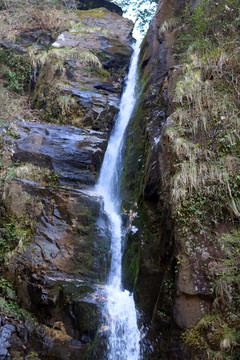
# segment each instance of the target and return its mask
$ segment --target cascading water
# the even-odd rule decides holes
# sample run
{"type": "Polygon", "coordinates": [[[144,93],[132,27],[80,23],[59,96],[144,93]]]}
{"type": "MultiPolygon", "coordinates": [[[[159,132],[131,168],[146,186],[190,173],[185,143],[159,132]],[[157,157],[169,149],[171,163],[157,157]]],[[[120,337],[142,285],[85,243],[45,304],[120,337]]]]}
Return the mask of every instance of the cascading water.
{"type": "Polygon", "coordinates": [[[133,297],[127,290],[123,290],[121,286],[121,265],[122,251],[121,247],[122,235],[122,225],[120,211],[120,205],[118,179],[120,178],[119,169],[120,154],[122,150],[124,134],[132,113],[135,103],[135,91],[137,75],[137,69],[138,57],[140,49],[140,39],[135,44],[129,71],[126,83],[126,87],[121,99],[120,110],[112,133],[107,148],[102,166],[98,183],[96,187],[96,192],[103,197],[104,203],[104,209],[108,216],[111,227],[111,250],[112,256],[111,267],[107,289],[107,294],[108,300],[106,306],[106,310],[108,318],[109,333],[108,342],[108,360],[140,360],[140,334],[137,325],[137,319],[135,306],[133,297]]]}
{"type": "Polygon", "coordinates": [[[108,216],[111,227],[111,251],[112,257],[110,273],[107,288],[107,302],[104,310],[108,319],[108,343],[106,356],[108,360],[140,360],[140,334],[137,324],[137,315],[133,295],[126,290],[122,289],[121,281],[122,269],[122,223],[120,212],[120,203],[119,184],[120,174],[122,166],[121,161],[121,155],[123,147],[124,134],[133,111],[136,100],[136,92],[138,58],[140,50],[141,38],[146,30],[146,27],[154,13],[156,6],[156,0],[136,0],[132,1],[114,0],[110,0],[123,7],[125,16],[133,20],[137,19],[133,33],[134,37],[138,39],[134,46],[129,72],[126,81],[126,87],[121,99],[119,113],[116,120],[115,126],[110,137],[102,166],[98,183],[96,186],[96,192],[102,196],[104,201],[104,209],[108,216]]]}

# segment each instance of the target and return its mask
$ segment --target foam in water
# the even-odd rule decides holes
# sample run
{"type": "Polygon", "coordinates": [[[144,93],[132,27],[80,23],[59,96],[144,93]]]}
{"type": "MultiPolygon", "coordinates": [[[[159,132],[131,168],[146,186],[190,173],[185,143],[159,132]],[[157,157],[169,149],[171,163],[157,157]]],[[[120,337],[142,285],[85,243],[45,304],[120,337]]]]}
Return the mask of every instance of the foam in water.
{"type": "Polygon", "coordinates": [[[112,257],[111,266],[107,290],[107,295],[108,299],[105,310],[107,314],[109,330],[107,360],[140,360],[140,334],[137,325],[137,319],[135,305],[133,297],[127,290],[123,290],[121,286],[121,279],[122,267],[121,269],[122,248],[121,244],[122,240],[122,225],[119,204],[120,203],[118,182],[120,175],[119,170],[121,167],[119,165],[123,143],[124,134],[134,108],[136,97],[135,90],[137,78],[137,69],[138,57],[140,50],[140,38],[134,46],[134,50],[126,83],[126,87],[121,99],[120,110],[116,120],[115,126],[110,137],[102,166],[98,183],[96,186],[96,192],[102,196],[104,201],[104,209],[108,216],[111,227],[111,249],[112,257]]]}
{"type": "Polygon", "coordinates": [[[149,23],[154,15],[156,10],[158,1],[154,0],[110,0],[114,3],[121,7],[123,11],[123,16],[127,18],[132,20],[135,24],[133,35],[136,39],[141,33],[143,35],[142,36],[146,33],[148,29],[149,23]]]}

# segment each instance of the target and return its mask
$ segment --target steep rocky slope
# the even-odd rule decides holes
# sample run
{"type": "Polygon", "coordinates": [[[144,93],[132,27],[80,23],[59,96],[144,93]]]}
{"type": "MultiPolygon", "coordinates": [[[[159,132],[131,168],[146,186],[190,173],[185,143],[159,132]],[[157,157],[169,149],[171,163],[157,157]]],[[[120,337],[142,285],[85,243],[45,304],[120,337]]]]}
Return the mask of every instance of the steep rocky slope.
{"type": "Polygon", "coordinates": [[[122,189],[124,200],[124,210],[129,212],[131,221],[124,251],[125,286],[134,291],[138,307],[142,314],[142,323],[147,325],[148,340],[153,344],[153,352],[145,357],[151,359],[237,359],[239,355],[239,314],[238,310],[239,284],[239,183],[239,50],[237,44],[239,10],[235,1],[224,4],[208,2],[163,1],[159,2],[157,13],[143,42],[140,64],[140,96],[129,129],[122,189]]]}
{"type": "Polygon", "coordinates": [[[97,331],[101,331],[101,308],[105,299],[102,283],[106,280],[110,261],[108,224],[102,209],[101,199],[89,190],[89,186],[94,185],[100,168],[110,131],[114,123],[114,116],[117,111],[124,78],[127,70],[132,50],[131,45],[132,22],[104,8],[74,11],[64,8],[59,2],[59,7],[52,7],[47,3],[30,3],[27,12],[20,0],[15,9],[12,2],[4,2],[5,8],[1,13],[2,28],[0,54],[2,69],[0,79],[1,123],[1,234],[0,359],[74,359],[93,358],[91,347],[97,331]]]}

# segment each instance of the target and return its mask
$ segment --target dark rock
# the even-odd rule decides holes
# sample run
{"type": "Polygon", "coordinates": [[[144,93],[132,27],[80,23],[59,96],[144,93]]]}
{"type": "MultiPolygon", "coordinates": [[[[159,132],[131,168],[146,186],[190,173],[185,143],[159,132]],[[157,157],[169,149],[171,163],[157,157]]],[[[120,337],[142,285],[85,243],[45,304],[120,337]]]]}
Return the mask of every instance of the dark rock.
{"type": "Polygon", "coordinates": [[[8,350],[5,348],[3,348],[1,342],[0,345],[1,346],[0,349],[0,359],[3,360],[4,360],[8,353],[8,350]]]}
{"type": "Polygon", "coordinates": [[[41,167],[50,169],[54,169],[59,178],[60,184],[73,186],[77,187],[85,185],[93,185],[96,180],[96,176],[100,169],[101,164],[106,146],[106,137],[103,133],[90,130],[85,130],[72,127],[49,125],[26,121],[19,121],[17,132],[20,138],[13,140],[12,151],[13,152],[12,159],[15,162],[29,162],[41,167]]]}
{"type": "Polygon", "coordinates": [[[12,43],[0,42],[0,46],[1,46],[6,49],[12,50],[17,53],[22,54],[27,54],[27,52],[26,48],[16,43],[12,43]]]}
{"type": "Polygon", "coordinates": [[[77,8],[80,10],[85,10],[97,8],[104,7],[111,11],[118,13],[120,15],[122,15],[122,8],[113,3],[108,0],[77,0],[77,8]]]}
{"type": "Polygon", "coordinates": [[[7,324],[0,327],[0,359],[6,359],[6,357],[8,354],[8,349],[10,348],[11,344],[12,334],[15,330],[15,328],[14,326],[10,324],[7,324]]]}
{"type": "Polygon", "coordinates": [[[3,198],[9,211],[13,212],[16,216],[20,217],[25,213],[30,219],[34,219],[36,222],[33,241],[26,250],[20,248],[18,256],[10,261],[8,266],[11,271],[19,271],[20,267],[31,263],[36,266],[45,265],[47,268],[72,273],[78,272],[84,279],[91,279],[95,281],[100,281],[106,278],[109,266],[109,255],[110,239],[106,225],[106,219],[101,209],[99,198],[79,192],[67,192],[63,190],[48,189],[33,183],[20,180],[13,180],[5,183],[5,186],[3,198]],[[17,198],[15,194],[19,194],[17,198]]]}
{"type": "Polygon", "coordinates": [[[50,45],[54,40],[53,34],[49,31],[45,31],[38,29],[37,29],[33,31],[29,31],[18,34],[16,41],[17,43],[21,44],[22,47],[34,46],[37,48],[45,47],[50,45]]]}

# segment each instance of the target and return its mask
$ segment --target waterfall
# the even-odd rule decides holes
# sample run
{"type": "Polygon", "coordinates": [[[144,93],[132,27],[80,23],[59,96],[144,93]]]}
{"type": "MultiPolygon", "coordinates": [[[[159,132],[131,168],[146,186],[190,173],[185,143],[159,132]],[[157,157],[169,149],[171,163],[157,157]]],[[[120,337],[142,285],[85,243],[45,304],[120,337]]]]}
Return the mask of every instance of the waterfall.
{"type": "Polygon", "coordinates": [[[141,41],[139,39],[135,44],[128,75],[126,81],[126,86],[121,99],[119,113],[116,119],[116,122],[110,138],[103,162],[98,183],[96,186],[96,192],[102,196],[104,201],[104,210],[108,216],[111,227],[111,251],[112,257],[111,266],[107,288],[107,300],[105,312],[108,319],[109,336],[108,337],[108,349],[107,360],[140,360],[140,334],[137,325],[137,319],[135,305],[133,295],[126,290],[122,289],[121,281],[122,265],[122,249],[121,245],[122,239],[122,225],[120,211],[120,204],[119,183],[121,167],[121,155],[123,144],[124,134],[134,108],[136,97],[135,90],[137,79],[137,67],[141,41]]]}

